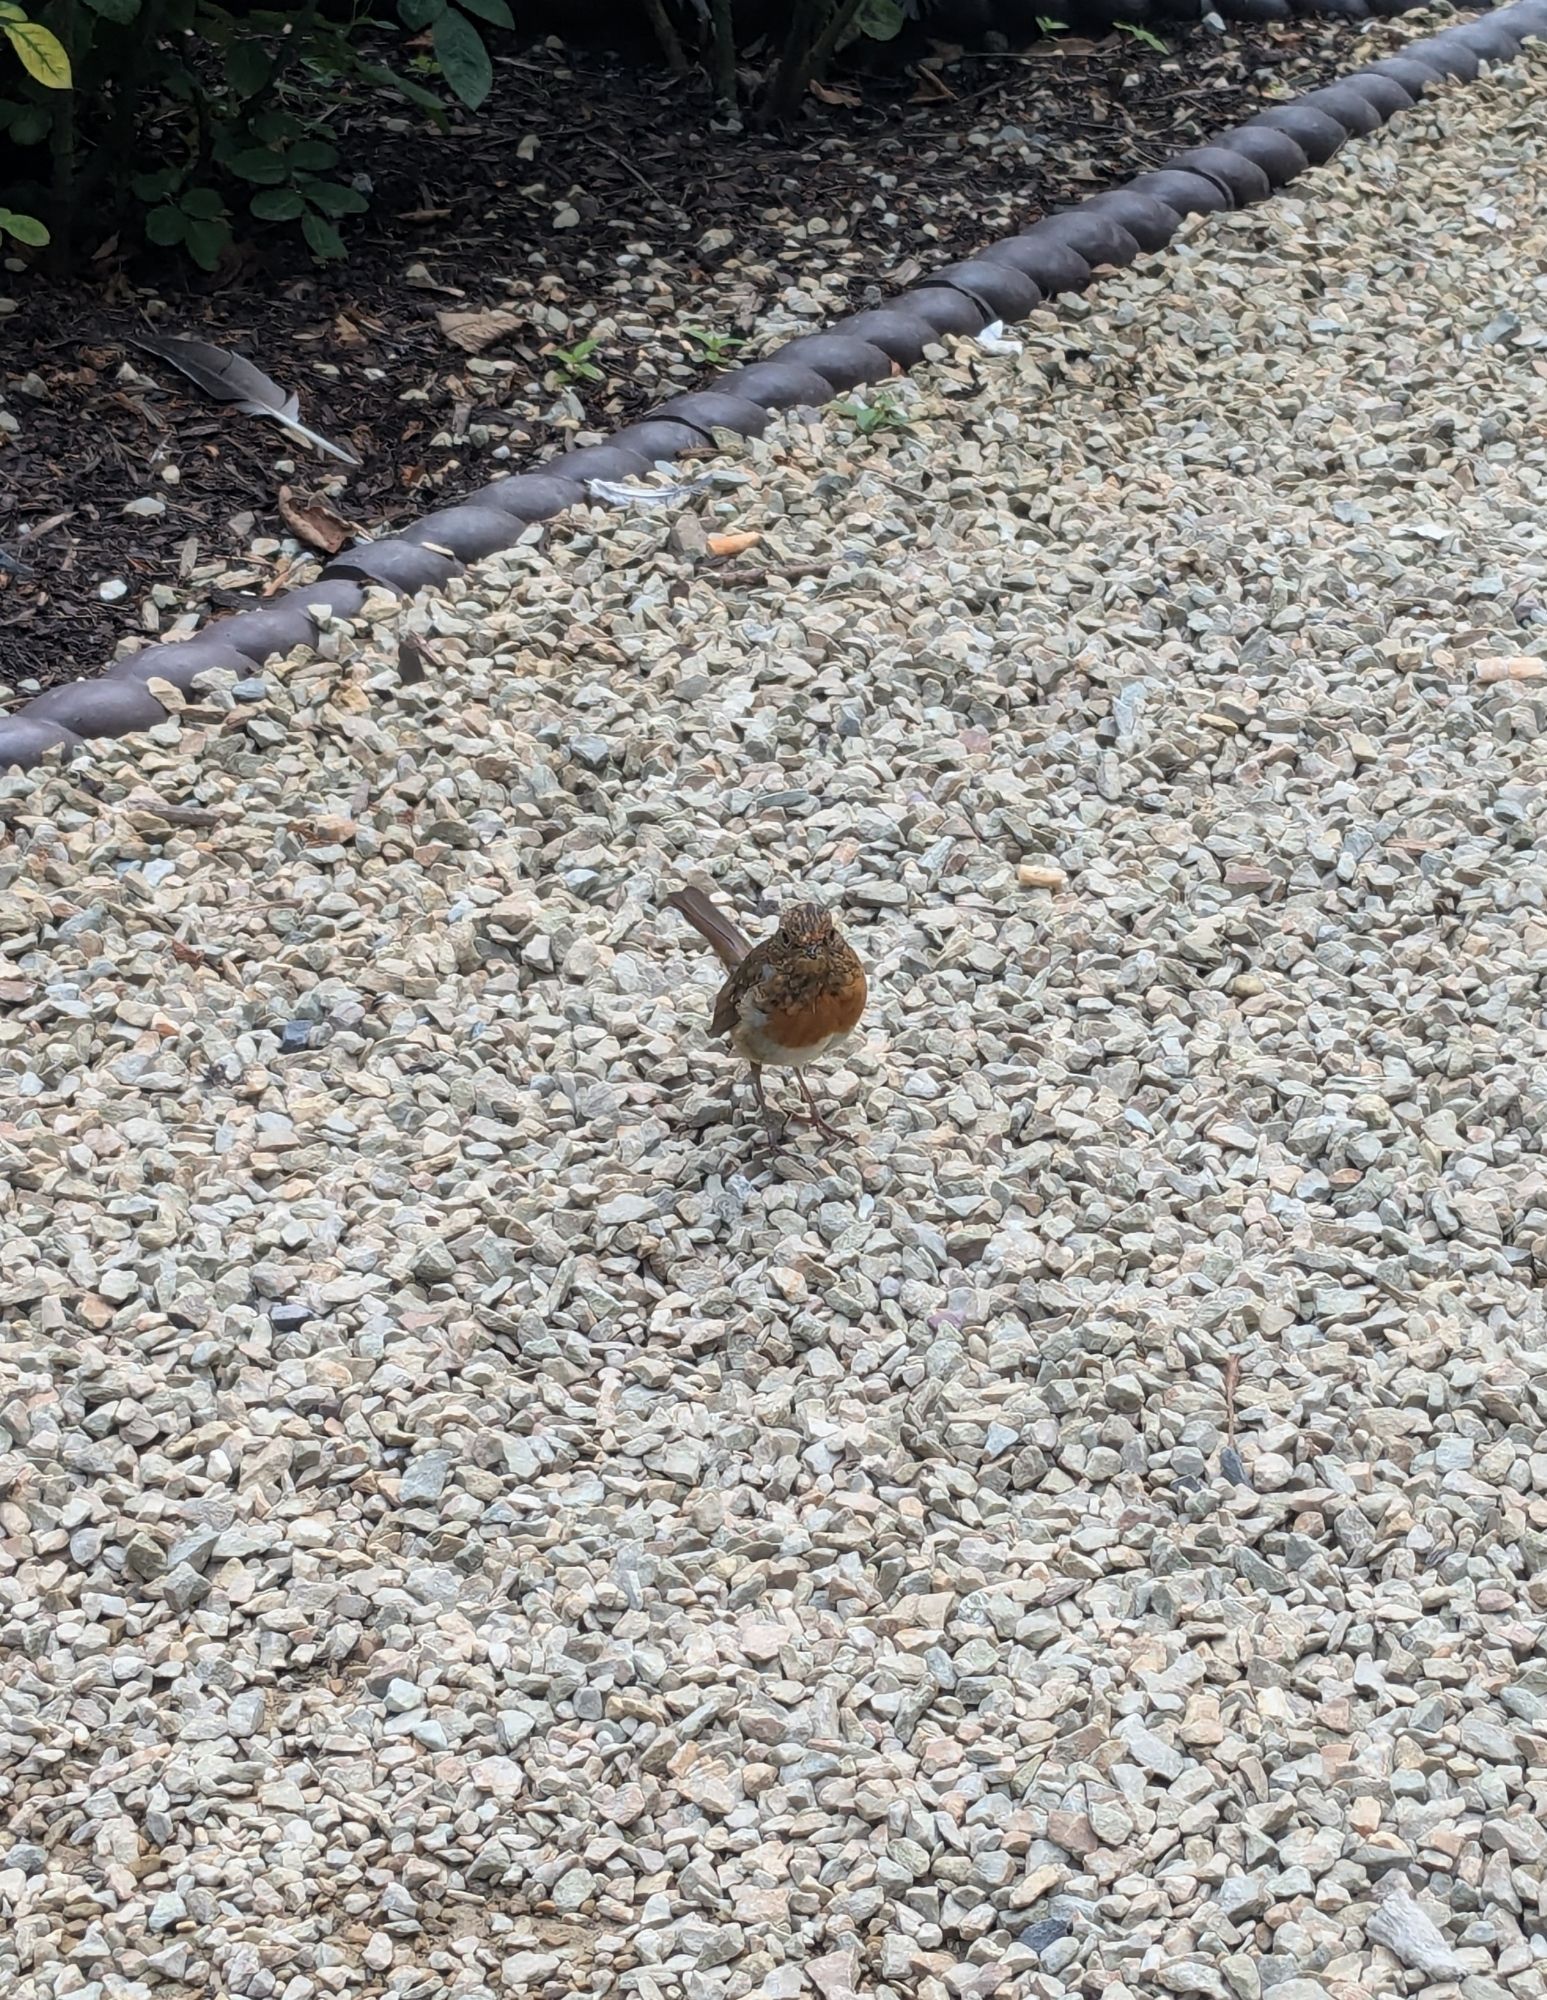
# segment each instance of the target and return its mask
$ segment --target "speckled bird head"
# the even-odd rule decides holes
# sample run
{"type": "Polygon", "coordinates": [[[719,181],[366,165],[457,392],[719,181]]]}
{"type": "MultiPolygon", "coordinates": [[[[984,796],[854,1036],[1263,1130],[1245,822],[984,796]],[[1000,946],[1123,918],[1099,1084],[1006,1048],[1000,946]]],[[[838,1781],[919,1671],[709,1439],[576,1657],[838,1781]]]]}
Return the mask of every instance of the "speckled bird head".
{"type": "Polygon", "coordinates": [[[814,904],[808,902],[793,905],[781,914],[778,931],[781,941],[792,950],[808,954],[817,954],[830,943],[834,935],[834,924],[831,914],[814,904]]]}

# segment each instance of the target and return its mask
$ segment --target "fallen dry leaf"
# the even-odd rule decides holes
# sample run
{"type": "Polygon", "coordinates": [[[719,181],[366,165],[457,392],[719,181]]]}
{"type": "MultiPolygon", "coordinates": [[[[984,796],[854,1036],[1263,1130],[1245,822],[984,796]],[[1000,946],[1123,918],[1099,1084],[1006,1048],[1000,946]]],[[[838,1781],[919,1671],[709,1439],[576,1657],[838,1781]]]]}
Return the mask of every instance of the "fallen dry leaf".
{"type": "Polygon", "coordinates": [[[741,532],[710,535],[705,542],[709,555],[716,557],[731,557],[742,554],[759,544],[762,538],[759,532],[741,532]]]}
{"type": "Polygon", "coordinates": [[[814,80],[808,86],[810,93],[823,103],[834,107],[860,107],[863,101],[857,92],[844,87],[833,87],[814,80]]]}
{"type": "Polygon", "coordinates": [[[508,307],[457,311],[448,310],[437,313],[437,322],[446,338],[454,345],[469,354],[478,354],[525,325],[523,314],[508,307]]]}
{"type": "Polygon", "coordinates": [[[461,288],[436,281],[422,261],[415,261],[405,268],[403,282],[417,289],[441,293],[442,295],[461,298],[467,296],[461,288]]]}
{"type": "Polygon", "coordinates": [[[336,511],[327,500],[317,495],[297,497],[288,485],[281,485],[277,495],[278,510],[284,522],[300,540],[328,555],[337,554],[355,534],[353,526],[336,511]]]}

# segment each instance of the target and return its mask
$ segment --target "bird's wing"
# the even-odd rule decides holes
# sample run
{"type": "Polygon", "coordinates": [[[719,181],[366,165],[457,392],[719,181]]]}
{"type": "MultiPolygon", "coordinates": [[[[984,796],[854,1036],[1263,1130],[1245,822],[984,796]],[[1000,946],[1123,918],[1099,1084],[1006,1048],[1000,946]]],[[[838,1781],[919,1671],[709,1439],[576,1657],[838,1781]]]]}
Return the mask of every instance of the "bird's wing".
{"type": "Polygon", "coordinates": [[[747,995],[767,977],[771,968],[766,942],[751,948],[719,990],[711,1023],[711,1033],[719,1037],[727,1034],[740,1023],[742,1006],[747,995]]]}

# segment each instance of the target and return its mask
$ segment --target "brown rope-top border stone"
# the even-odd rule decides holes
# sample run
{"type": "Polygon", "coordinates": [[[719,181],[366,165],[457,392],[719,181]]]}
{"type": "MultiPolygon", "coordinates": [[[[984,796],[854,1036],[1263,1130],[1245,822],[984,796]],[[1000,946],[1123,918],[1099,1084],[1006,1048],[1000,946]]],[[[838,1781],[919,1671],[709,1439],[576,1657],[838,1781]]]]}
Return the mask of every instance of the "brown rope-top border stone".
{"type": "Polygon", "coordinates": [[[186,695],[203,674],[225,670],[241,678],[319,636],[316,608],[346,619],[357,613],[372,585],[405,596],[443,584],[468,564],[515,546],[529,527],[588,501],[588,482],[622,480],[713,442],[716,430],[758,436],[780,409],[814,405],[915,366],[942,335],[974,335],[993,321],[1016,321],[1060,293],[1086,290],[1100,267],[1122,267],[1167,245],[1187,216],[1249,206],[1335,154],[1348,138],[1369,134],[1443,81],[1475,81],[1483,64],[1510,60],[1528,37],[1547,38],[1547,0],[1516,0],[1262,113],[1168,162],[934,272],[883,306],[849,315],[822,332],[792,338],[767,358],[726,371],[706,388],[674,397],[603,444],[568,451],[532,471],[497,479],[386,539],[356,545],[330,561],[318,579],[251,610],[212,622],[187,640],[153,645],[114,661],[101,675],[55,686],[0,720],[0,769],[34,766],[48,751],[151,728],[169,715],[147,684],[161,678],[186,695]]]}

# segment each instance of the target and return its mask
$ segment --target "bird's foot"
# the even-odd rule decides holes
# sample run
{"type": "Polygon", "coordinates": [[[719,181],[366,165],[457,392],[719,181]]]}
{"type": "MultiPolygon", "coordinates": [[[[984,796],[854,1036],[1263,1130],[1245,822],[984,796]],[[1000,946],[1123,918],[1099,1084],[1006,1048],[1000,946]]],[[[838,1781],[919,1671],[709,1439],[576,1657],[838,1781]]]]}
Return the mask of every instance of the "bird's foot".
{"type": "Polygon", "coordinates": [[[796,1080],[805,1103],[809,1122],[823,1136],[834,1142],[844,1142],[848,1136],[829,1121],[819,1109],[810,1090],[803,1077],[797,1071],[796,1080]]]}
{"type": "Polygon", "coordinates": [[[777,1112],[765,1108],[763,1120],[763,1134],[764,1148],[771,1158],[789,1150],[789,1120],[777,1112]]]}

